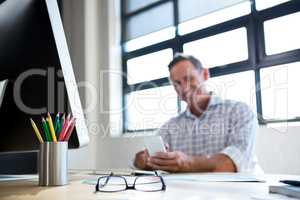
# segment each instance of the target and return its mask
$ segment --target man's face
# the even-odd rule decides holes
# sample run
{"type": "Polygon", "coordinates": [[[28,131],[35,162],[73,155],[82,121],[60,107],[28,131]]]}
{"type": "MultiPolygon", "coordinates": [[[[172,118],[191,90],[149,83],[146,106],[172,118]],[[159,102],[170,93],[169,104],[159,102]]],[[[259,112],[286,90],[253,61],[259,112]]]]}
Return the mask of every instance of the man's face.
{"type": "Polygon", "coordinates": [[[171,68],[170,74],[170,78],[178,95],[181,99],[189,104],[194,95],[200,95],[204,93],[205,91],[203,87],[203,83],[207,80],[208,76],[205,76],[205,70],[207,69],[200,70],[202,71],[197,70],[191,62],[187,60],[184,60],[179,62],[171,68]]]}

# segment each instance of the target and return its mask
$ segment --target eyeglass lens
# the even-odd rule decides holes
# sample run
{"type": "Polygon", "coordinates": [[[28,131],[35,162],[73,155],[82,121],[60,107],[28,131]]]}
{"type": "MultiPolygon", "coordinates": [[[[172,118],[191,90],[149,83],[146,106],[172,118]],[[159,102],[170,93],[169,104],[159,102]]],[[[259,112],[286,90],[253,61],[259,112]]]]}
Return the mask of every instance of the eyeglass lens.
{"type": "Polygon", "coordinates": [[[98,191],[107,192],[114,192],[123,191],[127,189],[133,189],[141,191],[150,191],[148,192],[155,191],[159,191],[163,189],[163,184],[161,178],[158,176],[141,176],[136,178],[134,182],[128,182],[128,186],[126,183],[126,179],[124,177],[114,176],[107,176],[99,179],[99,182],[98,191]]]}
{"type": "Polygon", "coordinates": [[[163,184],[159,176],[148,176],[150,177],[144,176],[146,177],[138,177],[136,180],[135,185],[135,189],[141,191],[157,191],[162,190],[163,186],[163,184]]]}
{"type": "Polygon", "coordinates": [[[126,185],[125,179],[121,177],[109,176],[105,177],[104,177],[99,180],[99,191],[109,192],[120,191],[126,190],[127,186],[126,185]]]}

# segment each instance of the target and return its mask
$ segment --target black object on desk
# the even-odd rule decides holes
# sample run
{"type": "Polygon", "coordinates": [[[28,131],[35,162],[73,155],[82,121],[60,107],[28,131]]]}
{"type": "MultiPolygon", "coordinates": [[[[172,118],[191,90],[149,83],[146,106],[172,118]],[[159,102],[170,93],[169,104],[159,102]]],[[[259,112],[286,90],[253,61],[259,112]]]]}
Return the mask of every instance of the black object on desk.
{"type": "Polygon", "coordinates": [[[281,183],[283,183],[293,186],[300,187],[300,181],[292,180],[280,180],[281,183]]]}

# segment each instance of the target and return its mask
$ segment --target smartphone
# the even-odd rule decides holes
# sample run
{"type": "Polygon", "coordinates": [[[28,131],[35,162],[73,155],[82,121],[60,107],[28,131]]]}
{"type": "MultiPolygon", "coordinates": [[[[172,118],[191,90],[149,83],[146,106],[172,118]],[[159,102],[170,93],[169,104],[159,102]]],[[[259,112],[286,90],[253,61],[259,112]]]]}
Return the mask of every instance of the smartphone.
{"type": "Polygon", "coordinates": [[[154,156],[156,154],[154,153],[161,152],[166,152],[166,150],[165,145],[161,136],[152,136],[150,137],[146,137],[144,140],[145,146],[148,151],[150,156],[154,156]]]}

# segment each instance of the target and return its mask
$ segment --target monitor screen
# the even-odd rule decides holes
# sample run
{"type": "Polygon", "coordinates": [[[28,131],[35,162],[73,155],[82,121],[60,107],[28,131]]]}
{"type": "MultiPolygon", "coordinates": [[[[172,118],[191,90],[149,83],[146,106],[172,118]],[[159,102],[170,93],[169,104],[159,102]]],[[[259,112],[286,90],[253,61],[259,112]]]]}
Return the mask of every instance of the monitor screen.
{"type": "MultiPolygon", "coordinates": [[[[56,113],[61,112],[66,113],[70,112],[76,119],[76,128],[69,141],[69,148],[77,148],[86,145],[89,141],[87,129],[76,82],[70,57],[61,19],[57,0],[0,0],[0,84],[0,163],[6,163],[4,167],[0,165],[0,174],[8,172],[13,173],[15,170],[7,170],[10,166],[9,162],[20,161],[20,167],[31,168],[36,165],[36,153],[39,146],[39,142],[35,136],[29,120],[31,118],[35,121],[39,128],[41,128],[41,118],[49,111],[54,119],[56,113]],[[26,165],[27,157],[29,162],[30,165],[26,165]]],[[[28,171],[36,171],[36,169],[32,169],[28,171]]]]}

